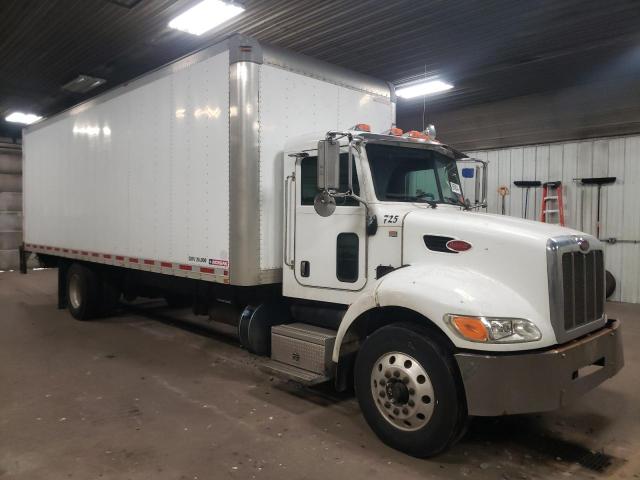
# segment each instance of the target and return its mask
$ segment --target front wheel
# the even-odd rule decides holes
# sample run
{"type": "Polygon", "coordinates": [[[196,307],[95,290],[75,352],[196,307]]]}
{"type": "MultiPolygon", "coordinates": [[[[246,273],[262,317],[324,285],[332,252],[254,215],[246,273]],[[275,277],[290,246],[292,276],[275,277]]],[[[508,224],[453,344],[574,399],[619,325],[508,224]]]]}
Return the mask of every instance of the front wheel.
{"type": "Polygon", "coordinates": [[[464,392],[453,357],[446,347],[429,337],[429,331],[417,325],[407,324],[394,324],[382,328],[366,339],[358,355],[355,367],[355,389],[362,412],[369,425],[383,442],[394,448],[414,456],[422,458],[433,456],[447,449],[457,441],[466,426],[467,414],[464,392]]]}

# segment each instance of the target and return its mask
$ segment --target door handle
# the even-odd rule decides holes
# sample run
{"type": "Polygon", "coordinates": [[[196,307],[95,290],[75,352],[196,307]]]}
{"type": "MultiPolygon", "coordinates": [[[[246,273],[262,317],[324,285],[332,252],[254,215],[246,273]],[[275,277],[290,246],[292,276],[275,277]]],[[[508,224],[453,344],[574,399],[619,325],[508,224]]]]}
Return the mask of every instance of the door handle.
{"type": "Polygon", "coordinates": [[[309,277],[310,273],[310,262],[308,261],[301,261],[300,266],[300,275],[303,277],[309,277]]]}

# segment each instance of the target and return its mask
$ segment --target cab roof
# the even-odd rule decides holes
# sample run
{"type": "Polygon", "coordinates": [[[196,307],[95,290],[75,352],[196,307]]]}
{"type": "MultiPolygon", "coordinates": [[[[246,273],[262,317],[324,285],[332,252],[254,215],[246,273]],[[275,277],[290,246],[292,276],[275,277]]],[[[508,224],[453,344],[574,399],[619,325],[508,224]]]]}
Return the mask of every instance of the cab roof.
{"type": "MultiPolygon", "coordinates": [[[[372,133],[354,130],[345,130],[350,133],[355,137],[360,137],[366,142],[387,143],[399,145],[405,144],[409,146],[425,145],[445,150],[456,159],[469,158],[466,154],[436,140],[372,133]]],[[[317,132],[299,136],[290,140],[286,145],[285,150],[288,153],[313,151],[317,150],[317,142],[325,138],[327,132],[317,132]]],[[[341,146],[347,146],[347,138],[344,137],[340,139],[341,146]]]]}

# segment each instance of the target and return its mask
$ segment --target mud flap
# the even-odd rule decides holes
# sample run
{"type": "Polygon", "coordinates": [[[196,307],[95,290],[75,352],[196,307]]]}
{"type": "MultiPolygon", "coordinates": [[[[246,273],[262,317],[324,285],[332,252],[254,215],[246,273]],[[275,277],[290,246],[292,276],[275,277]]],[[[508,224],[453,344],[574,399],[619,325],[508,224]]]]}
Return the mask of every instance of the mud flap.
{"type": "Polygon", "coordinates": [[[25,251],[24,247],[24,243],[19,246],[19,270],[21,274],[26,274],[27,272],[27,257],[29,253],[25,251]]]}
{"type": "Polygon", "coordinates": [[[67,308],[67,293],[66,289],[67,281],[67,274],[69,267],[69,263],[65,261],[59,261],[58,264],[58,309],[63,309],[67,308]]]}

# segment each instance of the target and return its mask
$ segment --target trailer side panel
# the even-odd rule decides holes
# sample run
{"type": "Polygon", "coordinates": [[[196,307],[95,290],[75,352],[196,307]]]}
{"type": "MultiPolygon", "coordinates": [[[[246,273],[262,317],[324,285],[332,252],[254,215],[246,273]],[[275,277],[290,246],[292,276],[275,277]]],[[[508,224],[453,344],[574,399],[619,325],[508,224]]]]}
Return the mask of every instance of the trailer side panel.
{"type": "Polygon", "coordinates": [[[38,128],[25,132],[25,244],[52,248],[57,253],[87,252],[106,263],[116,263],[117,256],[125,266],[152,270],[163,269],[191,276],[202,267],[215,267],[222,273],[228,267],[229,235],[229,53],[224,51],[199,61],[181,62],[152,80],[132,84],[106,100],[80,106],[38,128]]]}

